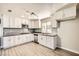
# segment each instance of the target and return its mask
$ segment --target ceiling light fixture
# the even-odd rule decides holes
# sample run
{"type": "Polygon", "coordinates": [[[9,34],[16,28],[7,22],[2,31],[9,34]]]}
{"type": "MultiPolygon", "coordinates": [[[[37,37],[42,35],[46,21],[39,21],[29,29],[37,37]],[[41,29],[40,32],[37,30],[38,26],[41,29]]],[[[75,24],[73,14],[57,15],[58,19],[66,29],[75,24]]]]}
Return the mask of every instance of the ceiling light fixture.
{"type": "Polygon", "coordinates": [[[12,12],[12,10],[8,10],[8,12],[12,12]]]}

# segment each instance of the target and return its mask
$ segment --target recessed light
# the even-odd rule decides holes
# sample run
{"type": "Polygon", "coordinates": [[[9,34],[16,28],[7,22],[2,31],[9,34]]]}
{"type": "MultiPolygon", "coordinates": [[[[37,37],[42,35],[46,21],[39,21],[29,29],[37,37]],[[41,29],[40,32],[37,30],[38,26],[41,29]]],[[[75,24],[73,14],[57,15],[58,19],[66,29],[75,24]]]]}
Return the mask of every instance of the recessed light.
{"type": "Polygon", "coordinates": [[[20,17],[25,17],[23,15],[20,17]]]}

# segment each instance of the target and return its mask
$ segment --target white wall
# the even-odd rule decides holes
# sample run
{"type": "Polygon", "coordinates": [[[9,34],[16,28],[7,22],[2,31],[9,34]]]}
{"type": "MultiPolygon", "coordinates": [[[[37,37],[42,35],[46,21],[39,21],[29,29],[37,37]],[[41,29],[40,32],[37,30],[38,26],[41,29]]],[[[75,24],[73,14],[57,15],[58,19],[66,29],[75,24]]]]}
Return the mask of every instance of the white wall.
{"type": "Polygon", "coordinates": [[[60,27],[58,31],[59,36],[61,41],[61,46],[64,50],[65,49],[69,50],[73,52],[79,53],[79,19],[77,19],[75,20],[68,21],[62,22],[61,21],[60,27]]]}

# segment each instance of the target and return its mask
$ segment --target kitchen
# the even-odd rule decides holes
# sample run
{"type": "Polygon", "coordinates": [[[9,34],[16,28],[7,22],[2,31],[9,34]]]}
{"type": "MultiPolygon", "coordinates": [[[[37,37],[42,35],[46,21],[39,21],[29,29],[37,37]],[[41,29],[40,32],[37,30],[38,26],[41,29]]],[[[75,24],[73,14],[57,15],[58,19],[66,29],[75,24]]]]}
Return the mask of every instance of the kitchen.
{"type": "Polygon", "coordinates": [[[22,56],[79,56],[79,39],[78,41],[79,35],[78,37],[79,33],[79,27],[78,29],[79,21],[78,19],[79,15],[78,17],[79,10],[78,12],[79,8],[79,4],[77,3],[38,3],[34,4],[30,3],[29,4],[25,3],[3,3],[1,4],[0,5],[1,9],[0,10],[0,55],[3,56],[19,56],[17,55],[22,56]]]}

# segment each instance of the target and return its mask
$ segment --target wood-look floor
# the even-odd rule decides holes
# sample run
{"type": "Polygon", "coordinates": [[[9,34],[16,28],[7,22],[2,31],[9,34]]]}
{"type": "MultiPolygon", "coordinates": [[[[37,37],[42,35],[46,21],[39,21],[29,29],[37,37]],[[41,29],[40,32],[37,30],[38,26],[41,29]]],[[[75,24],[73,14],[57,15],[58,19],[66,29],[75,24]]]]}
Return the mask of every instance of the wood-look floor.
{"type": "Polygon", "coordinates": [[[22,45],[11,48],[3,50],[0,50],[1,57],[2,56],[72,56],[72,55],[60,49],[55,50],[55,51],[45,47],[39,44],[37,44],[32,42],[30,43],[29,43],[22,45]]]}

